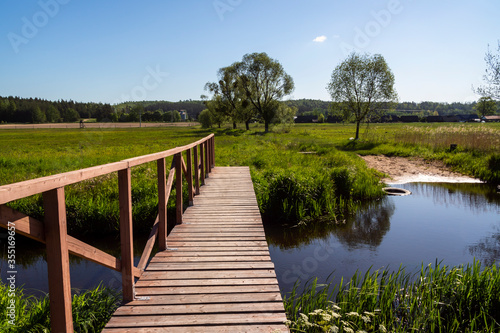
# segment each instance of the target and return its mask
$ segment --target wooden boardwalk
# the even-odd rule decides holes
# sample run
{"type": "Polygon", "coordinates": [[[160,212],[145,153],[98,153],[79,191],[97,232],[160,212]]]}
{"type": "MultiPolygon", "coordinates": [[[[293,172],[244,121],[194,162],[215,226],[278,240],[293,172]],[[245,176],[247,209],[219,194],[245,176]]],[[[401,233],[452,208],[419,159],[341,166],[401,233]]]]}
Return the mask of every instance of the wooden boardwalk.
{"type": "Polygon", "coordinates": [[[156,254],[137,283],[135,289],[137,299],[122,306],[116,311],[103,332],[289,332],[283,323],[286,319],[273,264],[271,260],[248,167],[215,167],[200,192],[194,199],[194,204],[184,212],[182,225],[177,225],[167,238],[168,250],[156,254]]]}

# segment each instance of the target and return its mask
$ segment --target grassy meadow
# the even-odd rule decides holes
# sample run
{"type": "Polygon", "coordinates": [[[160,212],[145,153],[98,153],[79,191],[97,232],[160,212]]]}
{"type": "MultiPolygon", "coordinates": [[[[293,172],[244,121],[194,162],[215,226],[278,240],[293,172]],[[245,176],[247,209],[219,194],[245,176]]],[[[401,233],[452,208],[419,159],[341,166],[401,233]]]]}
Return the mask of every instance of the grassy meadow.
{"type": "MultiPolygon", "coordinates": [[[[289,229],[289,236],[308,228],[334,224],[363,206],[384,196],[379,181],[383,175],[368,168],[358,154],[383,154],[389,156],[413,156],[441,160],[457,171],[486,180],[494,184],[500,183],[500,124],[411,124],[371,124],[358,141],[350,140],[356,130],[352,124],[308,124],[276,129],[265,135],[261,125],[255,125],[248,131],[228,128],[205,130],[198,127],[180,128],[0,130],[0,185],[6,184],[117,161],[132,157],[161,151],[195,141],[213,132],[216,136],[216,166],[250,166],[252,177],[260,208],[267,223],[303,226],[289,229]],[[459,145],[454,150],[450,150],[450,143],[459,145]]],[[[359,274],[333,290],[341,291],[333,295],[330,288],[312,283],[310,289],[299,295],[292,293],[285,301],[290,326],[293,332],[322,332],[326,330],[347,332],[363,330],[367,332],[404,331],[410,330],[429,331],[465,332],[464,327],[473,327],[472,331],[483,332],[498,328],[498,302],[499,270],[495,267],[484,269],[475,264],[471,267],[449,268],[445,267],[423,268],[419,279],[412,279],[402,271],[359,274]]],[[[66,198],[69,234],[76,236],[117,233],[119,217],[117,174],[111,174],[66,187],[66,198]]],[[[134,230],[140,233],[148,233],[157,213],[156,163],[149,163],[132,169],[132,185],[134,230]]],[[[99,331],[98,322],[105,323],[118,298],[105,290],[95,290],[74,298],[74,315],[80,322],[82,330],[99,331]]],[[[48,325],[48,301],[25,298],[20,290],[16,299],[21,310],[32,309],[20,330],[44,331],[48,325]]],[[[33,217],[43,218],[42,198],[38,195],[13,202],[8,205],[33,217]]],[[[174,188],[168,207],[170,222],[175,218],[174,188]]],[[[0,284],[0,307],[7,290],[0,284]]]]}
{"type": "MultiPolygon", "coordinates": [[[[349,140],[355,131],[353,124],[306,124],[276,129],[272,133],[264,134],[260,124],[248,131],[225,128],[210,131],[197,128],[70,129],[26,130],[0,130],[0,185],[117,161],[135,156],[161,151],[197,140],[212,132],[216,133],[216,164],[227,166],[250,165],[259,205],[265,219],[280,224],[294,224],[320,220],[337,221],[354,211],[363,203],[380,198],[382,194],[379,173],[366,167],[357,154],[384,154],[390,156],[418,156],[429,159],[440,159],[459,172],[500,184],[500,155],[498,151],[500,136],[500,124],[429,125],[425,124],[371,124],[358,142],[349,140]],[[459,146],[453,152],[448,148],[452,142],[459,146]]],[[[69,233],[74,234],[100,234],[117,232],[118,226],[117,174],[112,174],[66,187],[66,193],[69,233]]],[[[136,230],[147,233],[156,215],[157,205],[156,164],[150,163],[132,169],[133,216],[136,230]]],[[[37,218],[43,217],[41,195],[10,203],[12,207],[37,218]]],[[[173,217],[174,201],[170,200],[169,210],[173,217]]]]}

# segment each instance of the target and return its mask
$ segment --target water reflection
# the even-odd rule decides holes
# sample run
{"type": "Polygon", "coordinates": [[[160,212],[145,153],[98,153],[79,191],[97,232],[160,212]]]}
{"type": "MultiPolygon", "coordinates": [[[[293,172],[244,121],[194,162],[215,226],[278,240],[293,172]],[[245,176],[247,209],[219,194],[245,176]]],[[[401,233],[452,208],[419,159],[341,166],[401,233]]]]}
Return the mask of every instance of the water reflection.
{"type": "Polygon", "coordinates": [[[348,223],[333,230],[333,233],[338,240],[352,250],[360,247],[361,246],[367,246],[374,249],[380,245],[384,237],[390,229],[391,218],[394,214],[395,208],[394,202],[387,199],[385,199],[369,205],[365,208],[353,218],[350,218],[348,223]]]}
{"type": "Polygon", "coordinates": [[[419,194],[433,199],[435,203],[451,209],[455,207],[467,208],[474,212],[496,212],[500,213],[500,196],[493,187],[484,184],[470,183],[434,183],[430,184],[424,183],[416,183],[412,184],[407,184],[406,188],[419,194]]]}
{"type": "Polygon", "coordinates": [[[364,205],[359,212],[354,216],[350,216],[345,220],[337,222],[327,218],[318,221],[314,221],[306,225],[301,225],[291,228],[265,224],[266,234],[268,243],[278,247],[284,250],[308,245],[320,239],[325,240],[333,235],[343,244],[352,250],[361,246],[367,246],[374,248],[381,244],[384,236],[390,229],[390,221],[395,209],[394,202],[386,198],[381,200],[364,205]]]}
{"type": "Polygon", "coordinates": [[[469,246],[469,253],[482,261],[485,265],[491,265],[498,261],[500,257],[500,227],[496,227],[497,232],[487,237],[482,238],[478,243],[473,245],[469,246]]]}
{"type": "Polygon", "coordinates": [[[388,197],[384,200],[364,207],[362,211],[344,224],[320,223],[299,229],[266,230],[272,259],[275,265],[280,288],[285,292],[290,291],[298,278],[302,284],[309,279],[318,277],[320,283],[325,282],[327,277],[334,271],[333,283],[339,283],[341,278],[349,278],[357,271],[366,272],[370,267],[374,270],[382,269],[397,270],[401,264],[410,273],[418,270],[421,266],[440,261],[444,264],[453,266],[470,263],[476,259],[487,265],[500,261],[500,195],[491,187],[484,184],[428,184],[415,183],[397,185],[412,192],[412,196],[398,197],[388,197]]]}
{"type": "MultiPolygon", "coordinates": [[[[45,244],[30,239],[17,234],[16,237],[16,285],[23,288],[26,294],[38,296],[43,296],[48,290],[48,276],[46,258],[45,244]]],[[[72,255],[69,256],[71,285],[73,289],[90,289],[96,287],[101,283],[116,290],[121,290],[121,273],[79,257],[72,255]]],[[[120,258],[120,242],[118,237],[109,237],[105,238],[79,239],[106,252],[116,257],[120,258]]],[[[0,231],[0,275],[3,282],[6,282],[8,268],[7,265],[7,232],[3,227],[0,231]]],[[[146,238],[143,236],[134,238],[134,263],[137,264],[144,248],[146,238]]],[[[152,250],[154,254],[157,249],[152,250]]]]}

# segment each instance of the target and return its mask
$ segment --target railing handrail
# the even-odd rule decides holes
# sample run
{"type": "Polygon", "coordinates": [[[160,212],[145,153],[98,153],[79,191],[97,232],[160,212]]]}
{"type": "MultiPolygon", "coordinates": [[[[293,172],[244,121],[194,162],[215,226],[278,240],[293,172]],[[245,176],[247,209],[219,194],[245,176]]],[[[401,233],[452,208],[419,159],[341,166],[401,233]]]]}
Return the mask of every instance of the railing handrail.
{"type": "Polygon", "coordinates": [[[82,257],[122,273],[122,287],[124,303],[133,300],[135,296],[134,279],[142,275],[156,239],[159,238],[159,250],[166,250],[167,224],[166,207],[175,178],[176,196],[176,223],[181,225],[183,212],[182,191],[182,174],[188,182],[189,205],[193,204],[194,195],[199,194],[199,186],[204,184],[205,179],[215,165],[215,146],[214,133],[206,137],[195,142],[161,152],[130,158],[125,160],[6,185],[0,186],[0,227],[8,228],[12,224],[16,224],[16,232],[46,244],[49,281],[49,291],[52,332],[73,332],[71,301],[71,285],[69,271],[69,253],[82,257]],[[64,192],[66,186],[114,172],[118,172],[118,187],[120,207],[120,225],[121,259],[112,256],[67,234],[66,207],[64,192]],[[158,194],[158,207],[159,211],[137,268],[133,262],[133,240],[131,182],[131,168],[157,160],[158,194]],[[6,206],[6,203],[40,193],[43,194],[45,213],[44,223],[6,206]],[[174,156],[171,168],[167,171],[165,157],[174,156]],[[193,173],[193,147],[195,168],[193,173]],[[182,155],[186,151],[186,163],[182,155]]]}
{"type": "Polygon", "coordinates": [[[164,158],[180,153],[199,145],[204,142],[214,137],[214,134],[210,134],[209,136],[190,144],[174,148],[164,151],[140,156],[106,164],[86,168],[57,174],[38,178],[0,186],[0,204],[4,204],[19,199],[76,183],[93,178],[122,170],[164,158]]]}

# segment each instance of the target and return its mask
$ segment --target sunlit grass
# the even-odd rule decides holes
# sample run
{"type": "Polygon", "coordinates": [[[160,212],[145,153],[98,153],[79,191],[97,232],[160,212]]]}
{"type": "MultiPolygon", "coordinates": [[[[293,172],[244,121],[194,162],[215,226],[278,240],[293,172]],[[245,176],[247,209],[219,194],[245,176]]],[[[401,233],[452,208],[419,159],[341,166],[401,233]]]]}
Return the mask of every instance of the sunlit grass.
{"type": "MultiPolygon", "coordinates": [[[[8,333],[41,332],[50,332],[50,308],[48,295],[39,299],[33,296],[24,295],[22,288],[15,289],[14,295],[10,295],[10,289],[2,283],[0,283],[0,311],[2,314],[0,321],[0,331],[8,333]],[[15,317],[10,323],[7,315],[11,300],[15,303],[15,317]]],[[[101,332],[113,313],[117,308],[122,297],[115,291],[106,287],[98,286],[97,288],[81,292],[75,292],[72,298],[72,311],[74,328],[75,332],[101,332]]]]}
{"type": "Polygon", "coordinates": [[[367,332],[466,332],[498,332],[500,328],[500,272],[498,266],[481,267],[479,261],[465,266],[451,267],[438,264],[431,266],[422,266],[421,271],[415,275],[407,274],[401,266],[396,272],[381,271],[357,273],[349,280],[342,280],[339,285],[319,285],[313,279],[300,294],[294,289],[284,301],[291,332],[324,332],[335,327],[347,332],[351,329],[355,332],[361,329],[367,332]]]}

